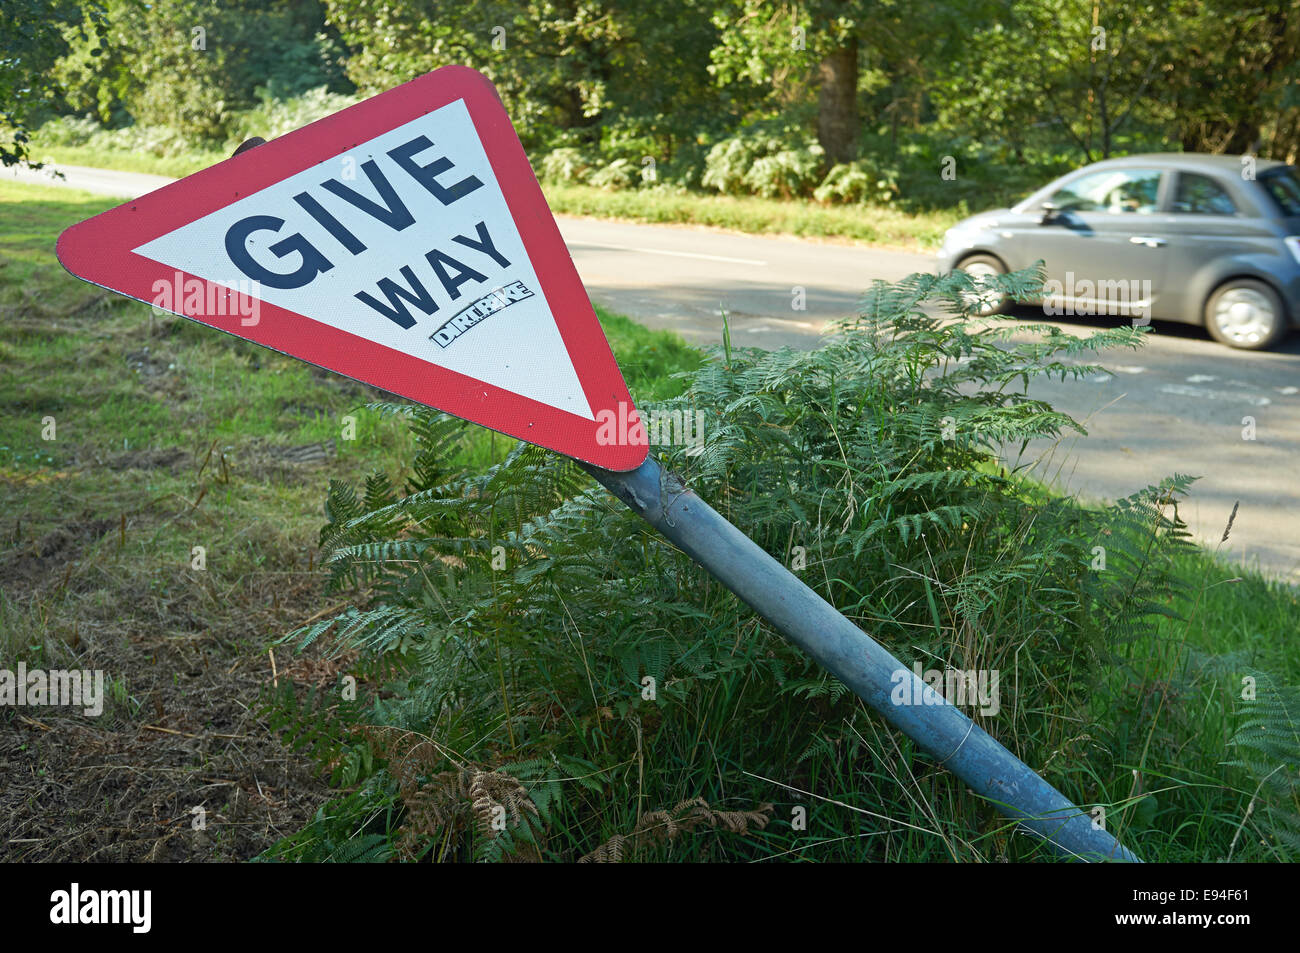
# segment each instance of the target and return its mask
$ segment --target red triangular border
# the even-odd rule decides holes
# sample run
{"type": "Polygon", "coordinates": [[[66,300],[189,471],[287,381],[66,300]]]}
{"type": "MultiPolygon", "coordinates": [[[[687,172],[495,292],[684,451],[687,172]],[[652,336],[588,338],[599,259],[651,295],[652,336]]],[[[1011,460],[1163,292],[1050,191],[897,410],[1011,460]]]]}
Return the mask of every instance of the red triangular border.
{"type": "MultiPolygon", "coordinates": [[[[66,269],[81,279],[150,304],[155,280],[172,280],[177,269],[131,252],[145,243],[459,99],[464,99],[594,415],[610,409],[618,422],[635,412],[627,388],[558,228],[505,109],[491,83],[475,70],[449,65],[68,228],[58,238],[57,256],[66,269]]],[[[263,301],[257,326],[241,327],[238,307],[227,306],[230,317],[175,313],[506,434],[611,470],[630,471],[644,462],[649,446],[626,441],[605,446],[597,442],[597,423],[438,366],[263,301]]],[[[198,278],[181,271],[182,280],[198,278]]]]}

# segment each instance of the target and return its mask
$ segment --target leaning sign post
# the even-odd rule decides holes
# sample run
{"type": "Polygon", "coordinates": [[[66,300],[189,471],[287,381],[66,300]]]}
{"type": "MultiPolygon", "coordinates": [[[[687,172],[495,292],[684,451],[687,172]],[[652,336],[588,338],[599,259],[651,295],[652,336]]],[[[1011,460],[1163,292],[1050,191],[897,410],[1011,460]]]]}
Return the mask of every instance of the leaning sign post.
{"type": "Polygon", "coordinates": [[[447,66],[67,229],[58,240],[58,258],[74,276],[569,457],[949,770],[1005,813],[1065,855],[1090,860],[1137,860],[1105,830],[686,487],[654,459],[616,362],[506,111],[488,80],[468,68],[447,66]],[[898,679],[912,680],[909,705],[894,703],[898,679]]]}

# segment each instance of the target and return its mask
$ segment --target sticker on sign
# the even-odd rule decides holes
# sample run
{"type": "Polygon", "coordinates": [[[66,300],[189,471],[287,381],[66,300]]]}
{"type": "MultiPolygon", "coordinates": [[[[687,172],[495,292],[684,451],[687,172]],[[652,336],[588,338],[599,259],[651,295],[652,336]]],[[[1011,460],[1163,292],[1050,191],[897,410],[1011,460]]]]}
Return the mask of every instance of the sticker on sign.
{"type": "Polygon", "coordinates": [[[504,109],[487,79],[464,67],[446,67],[72,227],[59,240],[58,255],[67,269],[81,278],[541,446],[614,471],[635,469],[649,452],[643,427],[611,429],[609,423],[631,400],[578,275],[504,109]]]}

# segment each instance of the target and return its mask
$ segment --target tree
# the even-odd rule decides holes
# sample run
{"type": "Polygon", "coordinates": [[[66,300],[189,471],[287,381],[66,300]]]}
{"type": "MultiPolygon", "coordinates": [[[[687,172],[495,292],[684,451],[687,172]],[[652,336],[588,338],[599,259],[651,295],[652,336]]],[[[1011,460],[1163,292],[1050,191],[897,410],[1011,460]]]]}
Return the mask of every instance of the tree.
{"type": "Polygon", "coordinates": [[[1042,121],[1047,108],[1043,88],[1034,72],[1024,66],[1040,53],[1043,40],[1025,23],[996,22],[974,31],[958,56],[951,61],[931,90],[931,97],[937,108],[942,125],[950,129],[971,133],[980,139],[999,138],[1009,145],[1017,159],[1022,159],[1031,129],[1042,121]]]}
{"type": "Polygon", "coordinates": [[[1179,25],[1178,59],[1165,73],[1163,85],[1166,99],[1171,102],[1181,144],[1188,151],[1244,154],[1263,147],[1277,157],[1295,159],[1300,142],[1300,98],[1296,94],[1296,84],[1300,79],[1300,10],[1289,0],[1268,0],[1244,6],[1234,0],[1183,0],[1176,9],[1176,21],[1179,25]]]}
{"type": "Polygon", "coordinates": [[[946,121],[979,135],[995,129],[1020,155],[1030,128],[1048,122],[1078,148],[1087,162],[1111,156],[1117,136],[1140,120],[1159,119],[1159,104],[1150,96],[1176,53],[1168,20],[1171,14],[1167,0],[1114,3],[1104,0],[1012,0],[991,12],[991,21],[973,31],[960,57],[954,60],[934,96],[946,121]]]}
{"type": "Polygon", "coordinates": [[[762,0],[733,0],[713,17],[721,36],[711,55],[711,70],[719,84],[746,82],[762,92],[778,110],[797,106],[816,89],[816,134],[830,161],[847,162],[856,157],[860,130],[858,94],[861,17],[873,4],[851,0],[811,0],[774,6],[762,0]]]}
{"type": "Polygon", "coordinates": [[[857,155],[859,128],[858,102],[858,38],[850,33],[822,58],[818,66],[818,139],[831,162],[842,163],[853,161],[857,155]]]}
{"type": "Polygon", "coordinates": [[[729,0],[713,18],[721,37],[711,56],[711,70],[719,84],[746,83],[763,92],[769,109],[801,119],[805,110],[827,157],[834,162],[849,162],[858,156],[863,126],[863,94],[869,86],[887,86],[892,99],[883,107],[896,128],[901,100],[919,101],[935,60],[951,55],[951,49],[970,20],[970,9],[978,0],[916,0],[906,3],[889,0],[809,0],[773,5],[763,0],[729,0]]]}
{"type": "Polygon", "coordinates": [[[9,166],[27,162],[31,120],[41,111],[48,109],[60,89],[51,72],[53,65],[67,50],[64,23],[69,21],[82,23],[75,32],[86,31],[82,37],[90,51],[98,51],[99,30],[103,21],[103,9],[94,2],[85,6],[83,19],[80,4],[55,0],[6,0],[0,8],[0,165],[9,166]]]}
{"type": "Polygon", "coordinates": [[[526,146],[535,150],[563,144],[594,147],[614,136],[650,135],[664,151],[725,106],[725,98],[711,87],[705,66],[715,36],[710,21],[711,6],[701,0],[628,0],[614,5],[595,0],[458,0],[454,3],[423,0],[388,0],[377,7],[372,0],[327,0],[329,20],[355,52],[347,64],[349,76],[366,91],[376,91],[444,65],[457,63],[481,70],[496,86],[526,146]]]}
{"type": "Polygon", "coordinates": [[[223,140],[234,112],[255,104],[259,87],[268,87],[283,95],[322,85],[336,86],[342,74],[322,56],[323,10],[315,2],[299,3],[283,0],[102,0],[99,37],[92,38],[89,10],[81,26],[65,31],[68,49],[53,71],[65,86],[66,107],[79,111],[94,111],[107,123],[122,109],[136,122],[170,127],[188,136],[223,140]]]}

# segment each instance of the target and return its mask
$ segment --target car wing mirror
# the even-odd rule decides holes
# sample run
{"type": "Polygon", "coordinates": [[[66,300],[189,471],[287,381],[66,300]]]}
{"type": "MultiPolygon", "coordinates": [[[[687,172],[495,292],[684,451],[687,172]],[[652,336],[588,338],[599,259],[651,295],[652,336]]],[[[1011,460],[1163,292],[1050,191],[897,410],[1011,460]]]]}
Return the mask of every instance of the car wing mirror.
{"type": "Polygon", "coordinates": [[[1056,203],[1048,201],[1041,204],[1042,216],[1040,220],[1040,225],[1048,225],[1053,224],[1060,220],[1061,214],[1061,209],[1056,203]]]}

